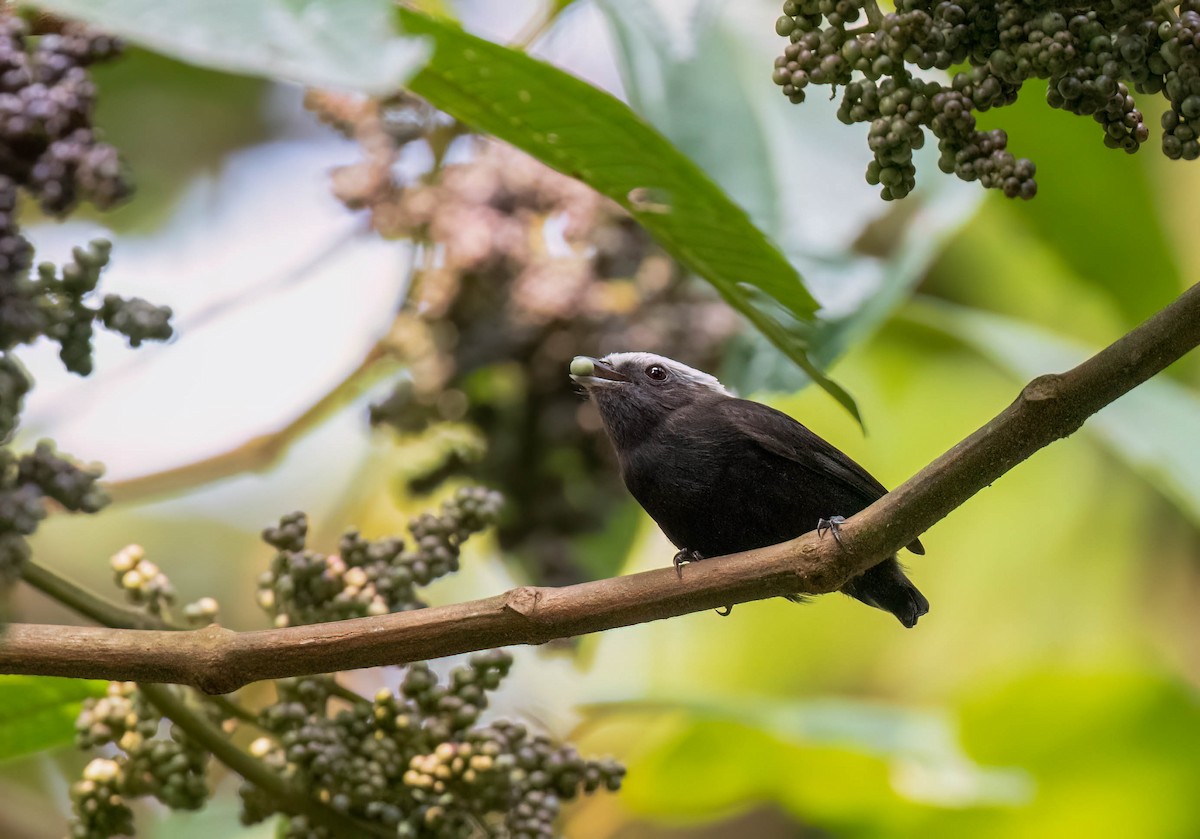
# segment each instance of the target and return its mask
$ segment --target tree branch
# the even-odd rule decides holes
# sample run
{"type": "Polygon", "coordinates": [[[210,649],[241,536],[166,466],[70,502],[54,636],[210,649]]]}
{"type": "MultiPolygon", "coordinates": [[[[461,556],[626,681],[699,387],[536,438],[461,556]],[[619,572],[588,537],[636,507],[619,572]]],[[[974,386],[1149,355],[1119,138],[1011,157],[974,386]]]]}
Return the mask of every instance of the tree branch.
{"type": "MultiPolygon", "coordinates": [[[[139,689],[160,714],[171,720],[227,767],[272,796],[283,811],[293,815],[303,815],[341,835],[391,835],[376,825],[362,823],[311,798],[262,761],[237,746],[199,711],[189,708],[185,697],[167,686],[158,684],[139,684],[139,689]]],[[[59,576],[55,572],[28,561],[22,569],[22,580],[81,614],[107,626],[134,629],[185,630],[163,618],[116,604],[59,576]]],[[[260,726],[256,715],[232,699],[221,694],[201,697],[225,714],[249,725],[260,726]]],[[[333,693],[348,701],[362,703],[365,699],[333,681],[333,693]]]]}
{"type": "Polygon", "coordinates": [[[227,692],[252,681],[423,660],[508,644],[529,644],[645,622],[788,593],[820,594],[835,591],[851,578],[906,545],[961,504],[1042,447],[1077,430],[1089,416],[1154,375],[1200,344],[1200,288],[1199,284],[1124,337],[1069,372],[1038,377],[1004,411],[895,490],[841,526],[844,547],[810,533],[784,544],[687,565],[681,581],[670,568],[561,588],[522,587],[492,598],[424,610],[291,628],[240,633],[214,626],[188,633],[11,624],[0,642],[0,672],[188,684],[213,693],[227,692]]]}

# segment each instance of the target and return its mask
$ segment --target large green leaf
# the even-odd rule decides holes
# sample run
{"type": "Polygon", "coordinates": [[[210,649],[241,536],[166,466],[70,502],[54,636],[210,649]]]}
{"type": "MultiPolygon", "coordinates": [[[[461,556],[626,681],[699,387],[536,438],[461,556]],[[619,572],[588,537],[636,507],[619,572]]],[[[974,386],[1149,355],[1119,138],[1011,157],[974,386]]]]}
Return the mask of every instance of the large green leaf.
{"type": "MultiPolygon", "coordinates": [[[[862,177],[869,153],[862,127],[844,127],[836,117],[836,104],[816,98],[797,109],[763,76],[781,42],[774,34],[777,3],[749,2],[735,6],[702,0],[689,15],[679,12],[668,22],[653,5],[633,0],[603,0],[599,5],[613,31],[625,92],[633,107],[706,171],[750,214],[752,221],[780,246],[825,308],[813,324],[792,322],[787,311],[775,315],[790,331],[802,331],[815,365],[824,370],[849,348],[871,334],[910,293],[948,237],[970,218],[982,196],[977,186],[934,174],[906,202],[884,203],[862,177]]],[[[722,379],[745,392],[792,391],[808,383],[806,377],[757,335],[746,334],[736,342],[722,370],[722,379]]],[[[935,148],[920,153],[926,168],[936,171],[935,148]]]]}
{"type": "Polygon", "coordinates": [[[1003,684],[992,684],[967,697],[960,714],[963,742],[985,761],[1019,765],[1030,774],[1039,794],[1025,808],[988,813],[986,820],[946,822],[941,830],[919,832],[922,837],[969,837],[983,839],[1048,836],[1134,836],[1155,839],[1200,836],[1200,809],[1195,806],[1194,791],[1200,783],[1200,764],[1194,759],[1200,746],[1200,709],[1194,687],[1178,676],[1141,669],[1081,670],[1060,659],[1049,669],[1031,671],[1003,684]]]}
{"type": "Polygon", "coordinates": [[[436,52],[427,66],[408,83],[412,90],[468,125],[507,141],[562,172],[579,179],[621,204],[673,255],[707,281],[767,337],[857,417],[855,405],[847,393],[823,375],[809,357],[808,339],[818,305],[802,282],[799,273],[738,206],[699,167],[619,100],[556,68],[519,52],[475,37],[451,25],[402,8],[399,19],[407,32],[432,38],[436,52]]]}
{"type": "Polygon", "coordinates": [[[9,675],[0,677],[0,761],[71,743],[74,735],[74,722],[84,698],[104,696],[107,683],[97,681],[9,675]]]}
{"type": "MultiPolygon", "coordinates": [[[[1183,513],[1200,526],[1200,449],[1195,442],[1200,406],[1200,394],[1162,375],[1145,383],[1096,414],[1084,426],[1084,430],[1173,501],[1183,513]]],[[[1086,359],[1099,348],[1088,347],[1023,321],[942,302],[923,300],[904,310],[906,318],[947,334],[976,350],[1023,382],[1045,373],[1064,371],[1086,359]]]]}
{"type": "Polygon", "coordinates": [[[1018,769],[978,766],[961,747],[954,724],[947,714],[844,699],[797,701],[749,696],[699,698],[675,696],[668,698],[591,706],[591,710],[625,716],[643,711],[659,714],[676,723],[646,739],[630,772],[629,800],[634,808],[663,816],[714,816],[757,800],[775,800],[819,824],[845,824],[845,810],[878,808],[895,811],[914,802],[927,806],[954,808],[1022,804],[1034,793],[1026,774],[1018,769]]]}
{"type": "Polygon", "coordinates": [[[393,92],[423,61],[427,49],[415,39],[400,38],[394,29],[391,0],[137,0],[37,0],[30,5],[99,26],[130,41],[187,62],[234,73],[263,76],[317,86],[339,87],[371,93],[393,92]]]}
{"type": "MultiPolygon", "coordinates": [[[[753,93],[738,75],[736,65],[742,44],[735,31],[723,25],[711,0],[702,3],[693,15],[686,45],[677,42],[655,4],[632,0],[603,0],[599,4],[616,38],[618,66],[630,106],[715,179],[748,213],[754,224],[777,241],[780,232],[778,182],[772,169],[768,135],[755,110],[753,93]]],[[[767,93],[779,94],[763,86],[767,93]]]]}

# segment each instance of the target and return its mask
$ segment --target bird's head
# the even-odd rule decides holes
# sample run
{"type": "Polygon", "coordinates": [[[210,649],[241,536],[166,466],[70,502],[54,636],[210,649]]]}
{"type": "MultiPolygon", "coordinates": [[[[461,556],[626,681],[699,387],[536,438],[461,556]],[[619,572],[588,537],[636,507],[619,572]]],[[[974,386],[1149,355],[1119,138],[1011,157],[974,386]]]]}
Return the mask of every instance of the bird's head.
{"type": "Polygon", "coordinates": [[[732,396],[714,376],[665,357],[645,352],[611,353],[600,359],[583,356],[576,356],[570,366],[571,379],[584,388],[597,404],[606,429],[617,446],[634,444],[650,432],[672,412],[702,401],[732,396]]]}

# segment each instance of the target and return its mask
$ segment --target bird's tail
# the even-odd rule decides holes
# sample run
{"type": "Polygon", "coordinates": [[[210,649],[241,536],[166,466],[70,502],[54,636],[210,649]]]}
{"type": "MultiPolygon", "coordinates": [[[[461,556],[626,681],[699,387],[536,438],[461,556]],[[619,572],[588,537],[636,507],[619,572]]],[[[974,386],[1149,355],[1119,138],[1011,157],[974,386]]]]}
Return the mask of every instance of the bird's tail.
{"type": "Polygon", "coordinates": [[[842,587],[842,592],[857,599],[866,604],[891,613],[907,628],[912,628],[920,617],[929,611],[928,600],[905,575],[896,557],[891,557],[852,580],[842,587]]]}

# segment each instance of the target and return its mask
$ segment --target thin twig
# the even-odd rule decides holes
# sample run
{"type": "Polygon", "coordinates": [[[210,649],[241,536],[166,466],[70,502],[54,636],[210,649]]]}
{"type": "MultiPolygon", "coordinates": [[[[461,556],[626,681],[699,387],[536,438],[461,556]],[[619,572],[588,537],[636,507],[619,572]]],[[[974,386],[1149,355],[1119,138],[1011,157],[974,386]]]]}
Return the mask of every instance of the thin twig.
{"type": "Polygon", "coordinates": [[[356,692],[334,680],[329,688],[330,695],[344,700],[354,705],[366,703],[368,700],[356,692]]]}
{"type": "Polygon", "coordinates": [[[549,9],[536,11],[509,44],[512,49],[526,51],[552,27],[562,9],[562,4],[551,0],[549,9]]]}
{"type": "Polygon", "coordinates": [[[78,613],[104,626],[117,629],[166,629],[170,628],[163,619],[139,610],[118,605],[30,560],[23,565],[21,575],[24,582],[78,613]]]}
{"type": "Polygon", "coordinates": [[[235,745],[221,729],[190,708],[176,689],[163,684],[139,684],[139,690],[158,711],[177,725],[192,739],[209,751],[222,763],[244,779],[268,793],[282,811],[295,815],[304,815],[315,823],[331,830],[334,836],[394,836],[395,832],[381,825],[366,823],[341,814],[309,797],[301,790],[293,786],[264,763],[235,745]]]}
{"type": "Polygon", "coordinates": [[[1130,333],[1070,371],[1038,377],[1004,411],[895,490],[841,525],[842,545],[811,533],[783,544],[688,565],[681,581],[670,568],[561,588],[522,587],[491,598],[442,607],[337,622],[240,633],[214,626],[192,632],[141,631],[12,624],[0,643],[0,672],[181,683],[218,694],[256,680],[404,663],[510,644],[532,644],[785,594],[830,592],[912,541],[960,505],[1041,448],[1076,431],[1088,417],[1200,345],[1200,288],[1198,284],[1130,333]]]}

